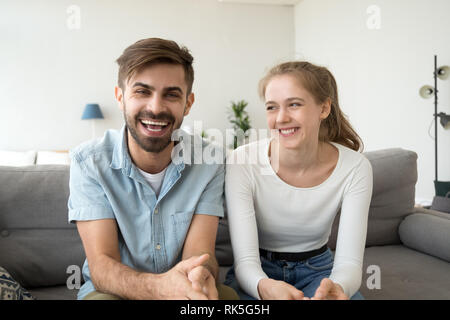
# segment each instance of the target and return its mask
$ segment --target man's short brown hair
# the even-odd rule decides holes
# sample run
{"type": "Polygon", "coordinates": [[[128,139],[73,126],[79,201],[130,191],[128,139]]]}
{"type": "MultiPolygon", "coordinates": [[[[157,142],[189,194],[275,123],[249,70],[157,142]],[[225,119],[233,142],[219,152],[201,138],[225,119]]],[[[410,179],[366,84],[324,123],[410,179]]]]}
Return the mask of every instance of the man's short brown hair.
{"type": "Polygon", "coordinates": [[[137,42],[125,49],[121,56],[115,61],[119,64],[118,85],[123,91],[125,88],[125,81],[128,80],[141,70],[152,65],[160,63],[166,63],[180,65],[182,66],[185,72],[185,78],[187,86],[187,94],[191,93],[194,79],[193,58],[189,51],[186,47],[181,47],[174,41],[157,38],[150,38],[137,41],[137,42]]]}

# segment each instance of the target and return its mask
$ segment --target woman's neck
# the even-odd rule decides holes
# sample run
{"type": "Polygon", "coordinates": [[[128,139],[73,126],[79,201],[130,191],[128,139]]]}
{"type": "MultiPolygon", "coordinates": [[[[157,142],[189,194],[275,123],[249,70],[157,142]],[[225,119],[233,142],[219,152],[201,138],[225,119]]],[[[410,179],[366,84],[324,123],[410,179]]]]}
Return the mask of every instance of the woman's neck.
{"type": "Polygon", "coordinates": [[[323,147],[324,147],[322,142],[316,141],[305,142],[300,148],[292,149],[287,149],[282,146],[275,138],[271,143],[270,149],[270,153],[271,159],[277,159],[279,166],[283,171],[290,171],[294,172],[299,173],[305,172],[319,164],[320,156],[323,147]]]}

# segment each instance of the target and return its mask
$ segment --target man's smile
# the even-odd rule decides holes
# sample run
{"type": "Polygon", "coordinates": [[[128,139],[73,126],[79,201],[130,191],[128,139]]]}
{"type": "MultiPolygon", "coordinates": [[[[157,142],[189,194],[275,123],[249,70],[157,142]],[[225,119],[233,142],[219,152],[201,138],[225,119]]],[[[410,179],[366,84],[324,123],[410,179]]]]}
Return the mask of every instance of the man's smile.
{"type": "Polygon", "coordinates": [[[172,123],[173,122],[168,121],[158,120],[144,119],[140,119],[139,121],[141,129],[140,131],[141,131],[147,136],[154,137],[158,137],[163,136],[170,130],[172,123]]]}

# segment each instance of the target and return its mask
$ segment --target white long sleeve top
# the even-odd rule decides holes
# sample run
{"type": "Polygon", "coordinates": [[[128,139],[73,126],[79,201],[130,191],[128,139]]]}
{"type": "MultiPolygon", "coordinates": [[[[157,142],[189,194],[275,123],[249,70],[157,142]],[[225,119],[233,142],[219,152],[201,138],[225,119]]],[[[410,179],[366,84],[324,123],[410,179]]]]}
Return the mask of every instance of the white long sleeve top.
{"type": "Polygon", "coordinates": [[[364,155],[339,144],[332,143],[339,151],[338,161],[331,175],[319,185],[307,188],[298,188],[284,182],[275,172],[271,166],[268,154],[270,139],[265,139],[239,147],[233,151],[227,161],[225,184],[225,191],[230,234],[234,257],[234,264],[236,277],[242,289],[252,296],[260,299],[257,288],[259,280],[269,277],[262,270],[259,253],[259,248],[277,252],[302,252],[318,249],[328,242],[333,222],[337,213],[341,209],[338,234],[333,266],[330,279],[341,285],[349,298],[360,288],[362,277],[362,267],[367,229],[368,212],[372,193],[373,181],[371,164],[364,155]]]}

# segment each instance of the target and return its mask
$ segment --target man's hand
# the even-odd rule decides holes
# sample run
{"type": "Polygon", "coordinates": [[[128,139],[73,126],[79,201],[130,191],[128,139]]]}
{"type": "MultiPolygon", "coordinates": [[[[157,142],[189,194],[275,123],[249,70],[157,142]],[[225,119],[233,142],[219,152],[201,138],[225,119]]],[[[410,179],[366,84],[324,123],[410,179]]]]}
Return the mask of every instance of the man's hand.
{"type": "Polygon", "coordinates": [[[215,281],[215,279],[209,270],[209,269],[204,266],[199,266],[192,269],[188,274],[188,278],[192,283],[193,288],[197,291],[202,292],[208,297],[208,299],[214,300],[218,300],[218,293],[215,281]]]}
{"type": "Polygon", "coordinates": [[[346,300],[350,299],[348,297],[344,292],[341,286],[328,278],[324,278],[321,282],[315,293],[314,297],[311,298],[311,300],[346,300]]]}
{"type": "Polygon", "coordinates": [[[260,297],[264,300],[302,300],[304,297],[304,293],[293,286],[285,282],[271,279],[261,279],[258,284],[258,290],[260,297]]]}
{"type": "Polygon", "coordinates": [[[215,249],[215,243],[219,219],[218,217],[205,214],[194,214],[184,245],[182,257],[183,261],[192,257],[205,256],[207,257],[202,264],[190,269],[188,273],[188,278],[191,282],[194,290],[207,296],[208,299],[218,299],[218,294],[216,284],[216,279],[218,275],[219,267],[214,255],[215,249]]]}
{"type": "MultiPolygon", "coordinates": [[[[180,262],[168,271],[162,274],[158,275],[157,283],[153,282],[149,286],[157,286],[149,289],[156,293],[156,299],[181,300],[207,300],[209,296],[202,291],[202,286],[196,282],[195,286],[188,277],[189,273],[194,269],[201,267],[209,258],[209,254],[204,254],[200,256],[194,256],[180,262]]],[[[196,280],[199,277],[195,276],[196,280]]]]}

